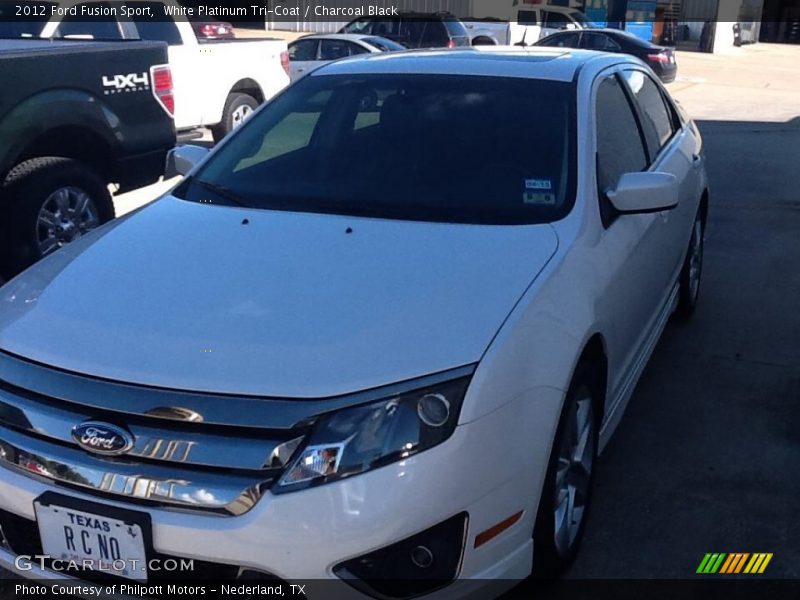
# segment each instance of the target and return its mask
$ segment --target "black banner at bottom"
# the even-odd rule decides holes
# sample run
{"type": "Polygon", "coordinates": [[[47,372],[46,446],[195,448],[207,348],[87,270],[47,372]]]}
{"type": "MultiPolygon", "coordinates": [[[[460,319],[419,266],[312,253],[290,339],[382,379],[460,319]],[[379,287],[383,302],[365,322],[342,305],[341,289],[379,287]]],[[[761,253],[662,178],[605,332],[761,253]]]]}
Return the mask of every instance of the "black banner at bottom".
{"type": "MultiPolygon", "coordinates": [[[[518,598],[534,600],[775,600],[797,600],[800,596],[800,580],[738,579],[723,580],[704,578],[689,580],[623,580],[571,579],[548,582],[501,580],[478,580],[460,581],[439,587],[430,597],[490,599],[512,600],[518,598]]],[[[33,598],[48,600],[71,600],[77,598],[149,598],[155,600],[182,600],[192,598],[215,600],[271,600],[275,599],[346,600],[369,597],[339,580],[312,580],[290,583],[280,581],[251,583],[177,582],[154,585],[133,582],[94,584],[70,580],[41,582],[12,579],[0,580],[0,597],[4,600],[25,600],[33,598]]],[[[401,598],[408,582],[396,582],[397,595],[384,595],[383,598],[401,598]]],[[[383,582],[382,589],[393,589],[391,582],[383,582]]]]}

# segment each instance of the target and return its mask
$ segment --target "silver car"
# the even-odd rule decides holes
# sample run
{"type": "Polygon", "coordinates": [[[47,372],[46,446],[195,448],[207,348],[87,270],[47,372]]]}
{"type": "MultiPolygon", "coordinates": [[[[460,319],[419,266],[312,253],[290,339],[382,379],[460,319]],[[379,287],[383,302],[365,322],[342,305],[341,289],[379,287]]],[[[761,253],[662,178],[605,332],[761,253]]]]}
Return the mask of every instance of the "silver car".
{"type": "Polygon", "coordinates": [[[375,35],[353,34],[316,34],[303,37],[289,44],[288,48],[291,66],[291,82],[295,81],[317,67],[342,58],[363,54],[407,50],[404,46],[389,39],[375,35]]]}

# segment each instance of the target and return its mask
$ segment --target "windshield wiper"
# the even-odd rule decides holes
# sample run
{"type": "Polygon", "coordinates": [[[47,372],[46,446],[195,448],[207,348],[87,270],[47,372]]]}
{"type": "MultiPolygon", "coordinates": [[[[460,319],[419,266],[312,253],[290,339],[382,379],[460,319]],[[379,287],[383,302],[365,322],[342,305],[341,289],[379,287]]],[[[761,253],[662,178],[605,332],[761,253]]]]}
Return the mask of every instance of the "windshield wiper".
{"type": "Polygon", "coordinates": [[[195,183],[208,190],[233,203],[238,206],[246,208],[252,208],[252,206],[248,204],[243,200],[234,192],[220,185],[194,178],[191,182],[195,183]]]}

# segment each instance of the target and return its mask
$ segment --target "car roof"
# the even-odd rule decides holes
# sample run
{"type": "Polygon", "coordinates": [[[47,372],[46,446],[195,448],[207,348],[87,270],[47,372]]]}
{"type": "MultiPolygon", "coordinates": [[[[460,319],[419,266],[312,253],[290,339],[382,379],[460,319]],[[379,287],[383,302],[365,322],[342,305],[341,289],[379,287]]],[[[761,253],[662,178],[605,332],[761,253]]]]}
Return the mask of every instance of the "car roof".
{"type": "Polygon", "coordinates": [[[624,54],[611,55],[603,53],[565,48],[494,46],[482,46],[464,49],[423,50],[365,55],[329,64],[314,71],[311,76],[343,74],[398,73],[492,76],[543,79],[566,82],[572,81],[582,66],[590,61],[604,59],[615,63],[628,60],[624,54]]]}
{"type": "Polygon", "coordinates": [[[335,40],[358,41],[370,38],[381,37],[376,35],[366,34],[344,33],[316,33],[303,36],[293,41],[297,41],[309,39],[328,39],[335,40]]]}
{"type": "Polygon", "coordinates": [[[645,47],[657,47],[658,45],[643,39],[627,31],[614,28],[589,28],[577,30],[561,31],[555,32],[542,39],[545,40],[551,37],[561,37],[573,34],[596,33],[606,34],[618,40],[622,40],[645,47]]]}

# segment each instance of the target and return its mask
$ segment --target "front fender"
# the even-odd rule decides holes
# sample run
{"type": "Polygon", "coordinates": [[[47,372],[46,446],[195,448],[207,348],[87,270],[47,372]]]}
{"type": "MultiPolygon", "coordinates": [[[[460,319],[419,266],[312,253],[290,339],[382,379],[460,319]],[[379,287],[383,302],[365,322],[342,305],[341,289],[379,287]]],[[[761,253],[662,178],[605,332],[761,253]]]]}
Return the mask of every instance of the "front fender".
{"type": "Polygon", "coordinates": [[[12,109],[0,122],[0,139],[10,141],[0,158],[0,172],[6,172],[18,163],[32,143],[50,131],[61,128],[72,127],[88,130],[102,139],[114,155],[121,146],[129,141],[118,117],[105,102],[86,92],[72,89],[58,89],[45,91],[29,97],[12,109]]]}

